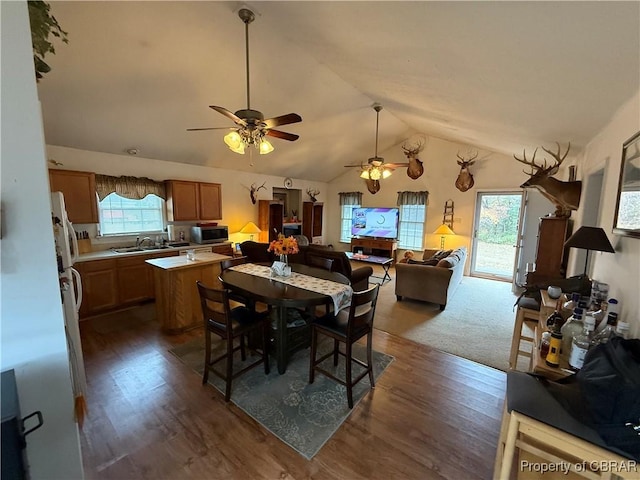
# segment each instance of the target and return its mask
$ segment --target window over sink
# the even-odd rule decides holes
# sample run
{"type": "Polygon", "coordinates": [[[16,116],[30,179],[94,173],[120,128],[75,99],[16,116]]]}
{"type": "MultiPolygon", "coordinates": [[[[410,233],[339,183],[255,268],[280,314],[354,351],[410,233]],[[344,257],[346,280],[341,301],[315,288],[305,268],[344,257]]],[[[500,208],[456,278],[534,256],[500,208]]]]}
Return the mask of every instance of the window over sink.
{"type": "Polygon", "coordinates": [[[106,196],[98,205],[99,213],[100,231],[102,235],[133,234],[144,232],[162,232],[165,224],[164,211],[164,200],[154,194],[148,194],[142,199],[131,199],[123,197],[114,192],[106,196]]]}

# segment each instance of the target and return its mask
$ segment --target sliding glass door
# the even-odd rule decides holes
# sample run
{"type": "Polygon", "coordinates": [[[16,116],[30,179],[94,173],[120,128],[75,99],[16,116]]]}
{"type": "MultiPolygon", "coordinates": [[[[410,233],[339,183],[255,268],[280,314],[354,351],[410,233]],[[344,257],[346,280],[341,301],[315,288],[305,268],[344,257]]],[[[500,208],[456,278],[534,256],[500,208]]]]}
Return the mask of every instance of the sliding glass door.
{"type": "Polygon", "coordinates": [[[508,192],[481,192],[477,193],[470,275],[492,278],[511,282],[513,278],[518,246],[519,228],[523,198],[522,191],[508,192]]]}

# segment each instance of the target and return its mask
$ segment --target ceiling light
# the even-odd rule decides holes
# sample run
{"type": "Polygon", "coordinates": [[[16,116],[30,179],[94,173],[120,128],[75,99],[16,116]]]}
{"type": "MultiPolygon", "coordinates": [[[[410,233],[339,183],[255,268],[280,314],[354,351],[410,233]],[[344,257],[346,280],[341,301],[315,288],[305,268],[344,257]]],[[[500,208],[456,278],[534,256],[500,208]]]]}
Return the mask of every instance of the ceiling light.
{"type": "Polygon", "coordinates": [[[224,136],[224,141],[231,151],[240,154],[244,154],[245,145],[241,136],[238,131],[235,130],[230,132],[224,136]]]}
{"type": "Polygon", "coordinates": [[[384,168],[380,166],[371,165],[364,168],[361,173],[360,177],[366,180],[376,180],[385,179],[391,176],[392,172],[390,169],[384,168]]]}

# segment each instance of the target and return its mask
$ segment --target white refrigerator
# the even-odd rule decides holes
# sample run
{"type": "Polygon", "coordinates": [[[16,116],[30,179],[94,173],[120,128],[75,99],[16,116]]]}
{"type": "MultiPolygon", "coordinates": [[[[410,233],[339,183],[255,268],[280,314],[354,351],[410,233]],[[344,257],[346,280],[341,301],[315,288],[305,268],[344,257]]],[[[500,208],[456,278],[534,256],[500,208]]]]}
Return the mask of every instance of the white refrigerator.
{"type": "Polygon", "coordinates": [[[69,220],[66,211],[64,197],[61,192],[52,192],[51,197],[51,205],[56,254],[64,316],[69,358],[70,372],[74,390],[76,419],[81,426],[86,410],[86,380],[79,325],[79,311],[82,300],[82,284],[79,272],[73,267],[78,255],[78,244],[76,234],[72,224],[69,220]]]}

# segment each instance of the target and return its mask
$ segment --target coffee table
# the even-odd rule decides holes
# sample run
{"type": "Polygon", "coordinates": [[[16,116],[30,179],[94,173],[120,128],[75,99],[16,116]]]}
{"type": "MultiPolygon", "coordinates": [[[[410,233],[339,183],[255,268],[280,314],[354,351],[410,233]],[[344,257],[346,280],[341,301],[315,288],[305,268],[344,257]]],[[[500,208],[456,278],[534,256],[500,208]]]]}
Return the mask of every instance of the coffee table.
{"type": "Polygon", "coordinates": [[[380,265],[383,267],[384,273],[382,277],[374,275],[371,276],[375,278],[379,278],[382,280],[381,284],[384,284],[385,281],[390,281],[389,269],[393,262],[392,258],[383,257],[371,255],[360,254],[356,254],[352,252],[345,252],[348,259],[360,262],[380,265]]]}

